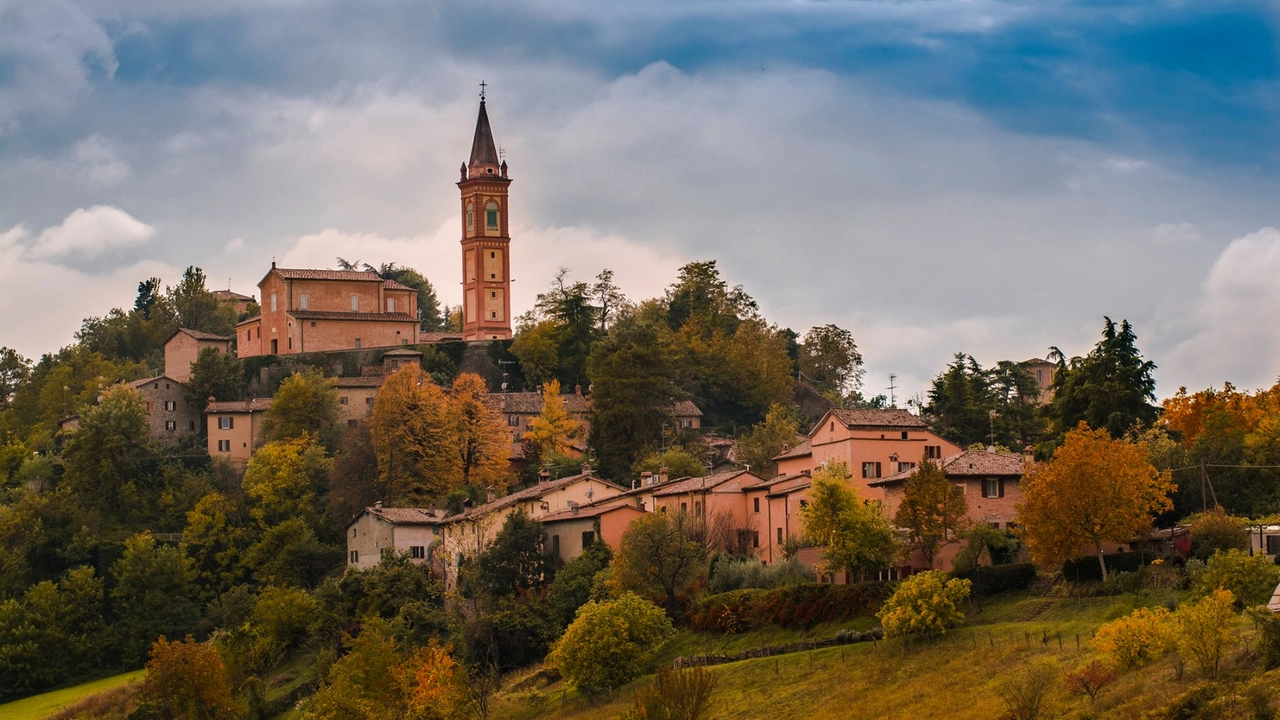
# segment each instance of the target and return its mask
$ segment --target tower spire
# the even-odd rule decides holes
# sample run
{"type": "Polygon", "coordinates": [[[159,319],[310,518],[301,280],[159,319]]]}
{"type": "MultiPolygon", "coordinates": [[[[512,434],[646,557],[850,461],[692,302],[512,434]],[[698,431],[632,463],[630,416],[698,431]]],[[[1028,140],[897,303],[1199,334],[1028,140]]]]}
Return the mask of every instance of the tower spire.
{"type": "Polygon", "coordinates": [[[490,174],[497,174],[500,162],[487,113],[485,99],[482,92],[479,108],[478,115],[468,167],[470,177],[475,177],[490,174]]]}

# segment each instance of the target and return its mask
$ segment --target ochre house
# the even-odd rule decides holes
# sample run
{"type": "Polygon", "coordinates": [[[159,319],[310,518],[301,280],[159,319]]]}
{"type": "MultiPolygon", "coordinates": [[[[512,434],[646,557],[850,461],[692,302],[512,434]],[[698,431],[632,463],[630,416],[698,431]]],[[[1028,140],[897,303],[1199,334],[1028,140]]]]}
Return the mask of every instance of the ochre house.
{"type": "Polygon", "coordinates": [[[204,348],[211,347],[223,353],[232,351],[233,336],[223,336],[179,327],[164,344],[164,357],[165,375],[181,383],[186,383],[191,375],[191,366],[204,348]]]}

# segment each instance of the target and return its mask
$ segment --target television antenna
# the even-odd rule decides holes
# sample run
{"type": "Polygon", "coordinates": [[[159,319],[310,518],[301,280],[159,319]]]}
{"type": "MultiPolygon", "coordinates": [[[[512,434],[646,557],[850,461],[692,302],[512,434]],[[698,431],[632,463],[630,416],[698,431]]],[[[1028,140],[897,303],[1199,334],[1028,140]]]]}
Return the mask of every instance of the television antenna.
{"type": "Polygon", "coordinates": [[[895,391],[897,387],[896,382],[897,375],[892,373],[889,375],[890,380],[890,384],[887,389],[890,391],[889,406],[892,408],[896,408],[896,398],[895,391]]]}

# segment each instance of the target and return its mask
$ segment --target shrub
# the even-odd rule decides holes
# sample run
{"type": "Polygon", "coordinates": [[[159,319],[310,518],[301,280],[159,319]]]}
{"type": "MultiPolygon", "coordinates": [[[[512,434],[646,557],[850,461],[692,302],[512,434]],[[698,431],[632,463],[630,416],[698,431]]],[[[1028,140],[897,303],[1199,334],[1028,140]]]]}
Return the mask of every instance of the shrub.
{"type": "Polygon", "coordinates": [[[1219,551],[1228,551],[1232,549],[1247,550],[1249,546],[1248,530],[1244,520],[1227,514],[1219,507],[1194,516],[1187,531],[1191,544],[1191,555],[1196,558],[1207,560],[1219,551]]]}
{"type": "Polygon", "coordinates": [[[716,685],[716,678],[712,673],[702,668],[692,668],[677,670],[664,668],[658,671],[653,683],[635,693],[633,709],[623,717],[629,720],[701,720],[709,715],[711,698],[716,685]]]}
{"type": "Polygon", "coordinates": [[[188,636],[184,642],[169,642],[162,636],[153,644],[140,696],[163,716],[199,720],[221,720],[236,717],[237,712],[232,700],[231,688],[223,661],[215,649],[210,644],[196,643],[188,636]]]}
{"type": "Polygon", "coordinates": [[[1239,608],[1266,603],[1280,579],[1280,569],[1263,555],[1250,556],[1236,548],[1225,552],[1218,551],[1209,559],[1203,569],[1196,570],[1192,575],[1192,594],[1199,597],[1209,596],[1215,589],[1222,588],[1232,592],[1239,608]]]}
{"type": "Polygon", "coordinates": [[[736,558],[722,555],[714,564],[708,582],[708,591],[715,594],[746,588],[768,588],[812,582],[815,577],[813,572],[804,566],[796,559],[783,560],[767,566],[755,558],[736,558]]]}
{"type": "Polygon", "coordinates": [[[958,606],[970,596],[971,584],[967,579],[947,579],[947,573],[940,571],[930,571],[914,575],[903,581],[877,614],[888,637],[918,635],[944,634],[947,629],[960,623],[965,616],[958,606]]]}
{"type": "Polygon", "coordinates": [[[954,578],[969,580],[972,584],[972,591],[975,596],[984,596],[1007,592],[1023,591],[1033,583],[1037,575],[1036,566],[1032,563],[1018,563],[1005,565],[979,566],[967,571],[951,573],[954,578]]]}
{"type": "MultiPolygon", "coordinates": [[[[1064,578],[1069,581],[1078,583],[1089,582],[1102,582],[1101,570],[1096,557],[1084,557],[1063,562],[1062,573],[1064,578]]],[[[1150,564],[1157,556],[1152,553],[1144,551],[1126,552],[1110,554],[1105,556],[1108,573],[1117,572],[1135,572],[1139,569],[1150,564]]]]}
{"type": "Polygon", "coordinates": [[[1010,720],[1036,720],[1044,709],[1045,701],[1059,679],[1060,671],[1055,662],[1047,658],[1041,658],[1035,662],[1013,671],[997,682],[996,692],[1006,706],[1010,720]]]}
{"type": "Polygon", "coordinates": [[[614,601],[589,602],[581,607],[576,618],[556,644],[548,660],[560,670],[569,682],[587,694],[593,694],[619,686],[638,676],[649,654],[675,631],[662,609],[629,591],[614,601]]]}
{"type": "Polygon", "coordinates": [[[506,602],[493,612],[480,615],[466,623],[461,634],[461,654],[469,664],[486,668],[495,667],[502,673],[538,662],[546,655],[549,642],[559,628],[550,620],[537,612],[527,603],[506,602]]]}
{"type": "Polygon", "coordinates": [[[1213,678],[1217,676],[1222,657],[1225,651],[1233,642],[1235,636],[1233,624],[1235,598],[1230,591],[1219,588],[1199,601],[1181,608],[1175,616],[1178,628],[1177,648],[1183,662],[1194,665],[1204,677],[1213,678]]]}
{"type": "Polygon", "coordinates": [[[1096,699],[1103,689],[1117,678],[1117,674],[1113,668],[1095,659],[1088,664],[1073,672],[1066,673],[1064,678],[1069,691],[1076,694],[1086,695],[1092,700],[1096,699]]]}
{"type": "Polygon", "coordinates": [[[771,625],[802,629],[807,629],[818,623],[873,616],[889,594],[889,584],[877,582],[846,585],[810,583],[780,587],[771,590],[745,589],[704,597],[695,605],[689,619],[691,628],[698,631],[733,633],[771,625]]]}
{"type": "Polygon", "coordinates": [[[1122,670],[1144,666],[1162,655],[1170,646],[1171,634],[1167,621],[1170,613],[1162,607],[1150,608],[1140,608],[1129,615],[1104,625],[1098,630],[1094,640],[1094,646],[1122,670]]]}
{"type": "Polygon", "coordinates": [[[1264,607],[1258,607],[1250,610],[1250,616],[1254,621],[1259,632],[1256,649],[1260,660],[1266,669],[1272,669],[1280,667],[1280,614],[1274,613],[1264,607]]]}

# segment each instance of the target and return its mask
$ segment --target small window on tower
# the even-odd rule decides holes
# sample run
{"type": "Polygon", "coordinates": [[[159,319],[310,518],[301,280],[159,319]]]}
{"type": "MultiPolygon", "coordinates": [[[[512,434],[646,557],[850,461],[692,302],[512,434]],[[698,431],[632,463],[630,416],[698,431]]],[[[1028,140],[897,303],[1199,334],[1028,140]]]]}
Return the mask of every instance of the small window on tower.
{"type": "Polygon", "coordinates": [[[469,232],[474,230],[474,210],[472,204],[468,202],[466,209],[466,228],[469,232]]]}
{"type": "Polygon", "coordinates": [[[300,295],[300,309],[308,309],[308,294],[304,293],[300,295]]]}
{"type": "Polygon", "coordinates": [[[351,312],[359,312],[359,297],[356,295],[351,295],[351,312]]]}
{"type": "Polygon", "coordinates": [[[499,211],[498,203],[491,201],[486,206],[486,229],[491,230],[497,230],[499,227],[498,215],[499,211]]]}

